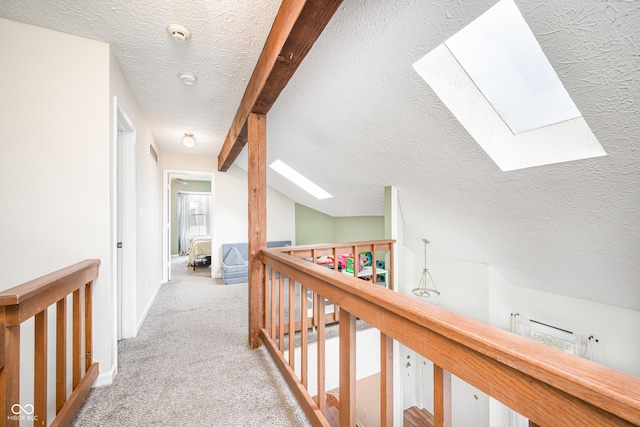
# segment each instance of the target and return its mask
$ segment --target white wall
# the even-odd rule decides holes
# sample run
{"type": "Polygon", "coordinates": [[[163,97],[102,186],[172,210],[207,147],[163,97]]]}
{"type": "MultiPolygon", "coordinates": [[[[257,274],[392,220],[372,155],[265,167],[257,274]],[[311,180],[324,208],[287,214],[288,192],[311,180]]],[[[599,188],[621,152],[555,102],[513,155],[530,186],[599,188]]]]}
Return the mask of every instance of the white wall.
{"type": "MultiPolygon", "coordinates": [[[[160,205],[158,168],[148,154],[153,138],[140,112],[118,65],[107,44],[19,23],[0,19],[0,55],[7,66],[0,68],[0,92],[4,101],[0,104],[0,178],[5,208],[0,211],[0,238],[4,243],[0,249],[0,257],[3,261],[1,289],[5,289],[88,258],[101,259],[99,275],[94,287],[94,361],[100,365],[99,384],[110,384],[117,363],[114,237],[113,199],[115,179],[113,96],[117,95],[137,130],[137,207],[144,212],[137,225],[138,254],[137,260],[138,317],[150,304],[160,282],[160,205]]],[[[25,346],[22,353],[25,378],[31,376],[32,352],[25,346]]],[[[30,386],[24,386],[21,391],[26,403],[32,399],[30,386]]],[[[22,336],[26,343],[32,331],[27,326],[22,336]]]]}
{"type": "MultiPolygon", "coordinates": [[[[436,286],[441,293],[440,297],[423,300],[430,304],[433,304],[464,315],[479,321],[489,322],[489,267],[485,264],[462,261],[445,257],[441,257],[431,254],[427,247],[427,265],[436,286]]],[[[409,288],[417,288],[424,266],[424,246],[414,252],[416,258],[414,263],[415,273],[407,277],[416,278],[406,284],[405,293],[412,295],[409,288]]]]}
{"type": "MultiPolygon", "coordinates": [[[[94,360],[100,364],[101,371],[108,370],[114,363],[111,338],[114,321],[111,296],[110,214],[109,65],[109,45],[45,29],[0,19],[0,55],[3,65],[0,69],[0,186],[3,203],[0,212],[0,257],[2,261],[0,289],[6,289],[88,258],[99,258],[102,262],[94,289],[94,360]]],[[[33,352],[23,351],[22,371],[33,366],[33,352]]],[[[23,403],[28,403],[34,398],[29,393],[31,385],[22,387],[23,403]]],[[[22,341],[29,342],[32,330],[24,327],[22,341]]]]}

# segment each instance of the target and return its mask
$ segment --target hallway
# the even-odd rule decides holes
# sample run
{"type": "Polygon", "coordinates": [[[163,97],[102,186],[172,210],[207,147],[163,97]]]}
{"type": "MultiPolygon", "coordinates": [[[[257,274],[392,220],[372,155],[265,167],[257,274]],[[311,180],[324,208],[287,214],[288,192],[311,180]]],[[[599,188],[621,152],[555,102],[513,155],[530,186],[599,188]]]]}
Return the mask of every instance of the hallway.
{"type": "Polygon", "coordinates": [[[92,389],[71,425],[80,427],[133,425],[158,426],[184,425],[195,426],[299,426],[308,425],[306,417],[264,348],[253,351],[249,350],[247,343],[247,284],[224,286],[220,280],[207,277],[210,271],[207,267],[200,267],[194,272],[186,266],[186,256],[173,265],[173,280],[163,285],[137,337],[119,342],[118,374],[111,386],[92,389]]]}

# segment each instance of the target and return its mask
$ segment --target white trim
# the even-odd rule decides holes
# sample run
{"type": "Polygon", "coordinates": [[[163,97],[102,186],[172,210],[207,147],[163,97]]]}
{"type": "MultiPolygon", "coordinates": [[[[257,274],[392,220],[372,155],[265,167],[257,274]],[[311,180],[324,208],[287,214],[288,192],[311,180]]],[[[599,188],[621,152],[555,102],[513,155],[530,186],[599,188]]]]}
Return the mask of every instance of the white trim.
{"type": "Polygon", "coordinates": [[[93,383],[92,388],[107,386],[112,384],[116,374],[117,374],[117,363],[115,363],[108,372],[103,372],[99,374],[95,382],[93,383]]]}
{"type": "Polygon", "coordinates": [[[139,320],[136,326],[135,335],[136,337],[139,332],[144,322],[151,307],[155,301],[156,298],[162,285],[167,282],[159,282],[153,294],[143,312],[141,315],[139,320]]]}
{"type": "Polygon", "coordinates": [[[113,247],[116,252],[115,263],[118,264],[118,257],[121,257],[121,289],[118,289],[118,272],[116,267],[115,287],[116,315],[116,348],[118,339],[132,338],[136,336],[137,289],[136,284],[136,228],[137,224],[136,215],[136,153],[137,149],[136,136],[136,130],[128,116],[118,102],[117,97],[114,97],[115,113],[116,177],[116,188],[114,200],[116,207],[116,216],[113,247]],[[117,182],[120,168],[124,183],[121,190],[117,182]],[[116,244],[120,237],[124,247],[117,253],[116,244]],[[118,210],[122,210],[122,224],[118,224],[118,210]],[[118,202],[122,202],[122,207],[118,207],[118,202]],[[118,236],[118,231],[122,232],[122,236],[118,236]],[[118,149],[122,149],[122,153],[118,153],[118,149]],[[118,191],[123,191],[120,196],[118,191]]]}

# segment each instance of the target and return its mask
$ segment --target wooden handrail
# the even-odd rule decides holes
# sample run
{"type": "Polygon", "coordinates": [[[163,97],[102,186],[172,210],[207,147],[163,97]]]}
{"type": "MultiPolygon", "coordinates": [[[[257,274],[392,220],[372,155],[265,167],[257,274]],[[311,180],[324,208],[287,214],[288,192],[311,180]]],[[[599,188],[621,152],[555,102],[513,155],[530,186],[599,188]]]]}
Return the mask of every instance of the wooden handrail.
{"type": "Polygon", "coordinates": [[[381,331],[385,335],[398,341],[429,359],[435,364],[502,402],[540,426],[594,425],[603,426],[640,425],[640,379],[543,345],[447,310],[377,286],[373,286],[340,273],[288,255],[279,250],[261,250],[264,265],[319,294],[381,331]]]}
{"type": "Polygon", "coordinates": [[[16,306],[12,312],[15,316],[8,319],[12,326],[23,322],[49,306],[55,303],[65,296],[70,294],[98,276],[98,268],[101,260],[89,259],[14,287],[0,292],[0,307],[7,307],[16,306]]]}
{"type": "Polygon", "coordinates": [[[33,421],[34,425],[47,426],[47,408],[49,404],[47,393],[47,359],[48,313],[49,307],[55,305],[56,387],[55,403],[56,407],[56,417],[50,426],[65,426],[69,424],[98,375],[98,364],[92,361],[92,285],[98,275],[100,260],[86,260],[4,291],[0,292],[0,394],[2,401],[0,408],[0,418],[5,426],[18,426],[21,421],[33,421]],[[20,335],[21,323],[35,317],[34,328],[35,351],[34,356],[34,396],[32,402],[20,402],[20,335]],[[71,294],[72,326],[72,393],[67,397],[67,298],[71,294]],[[84,295],[84,305],[80,302],[84,295]]]}

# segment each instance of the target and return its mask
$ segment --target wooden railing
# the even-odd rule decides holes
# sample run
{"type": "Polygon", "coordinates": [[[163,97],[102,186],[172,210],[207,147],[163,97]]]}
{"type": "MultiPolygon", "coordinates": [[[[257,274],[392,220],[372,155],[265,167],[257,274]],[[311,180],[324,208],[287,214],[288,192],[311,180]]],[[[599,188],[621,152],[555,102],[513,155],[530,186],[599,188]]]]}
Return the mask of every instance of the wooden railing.
{"type": "Polygon", "coordinates": [[[33,425],[48,426],[47,413],[48,400],[47,391],[48,315],[49,307],[55,304],[55,375],[56,393],[55,400],[56,416],[50,426],[65,426],[69,424],[98,375],[98,364],[92,361],[92,285],[98,274],[100,260],[86,260],[63,269],[7,290],[0,292],[0,389],[2,404],[0,411],[0,418],[5,426],[18,426],[21,421],[33,421],[33,425]],[[20,402],[20,340],[21,324],[34,317],[34,395],[32,401],[20,402]],[[69,394],[67,375],[67,308],[69,295],[71,295],[72,315],[72,363],[71,389],[69,394]]]}
{"type": "Polygon", "coordinates": [[[355,322],[358,317],[381,332],[380,364],[381,368],[381,426],[393,426],[392,403],[392,341],[398,341],[434,363],[434,420],[436,426],[451,426],[450,378],[453,374],[528,418],[531,426],[627,426],[640,425],[640,379],[543,345],[441,308],[317,265],[288,254],[312,253],[311,260],[316,259],[311,248],[262,249],[261,255],[267,274],[264,281],[265,325],[261,332],[261,338],[313,425],[320,426],[328,425],[324,415],[324,316],[318,316],[317,377],[319,393],[314,401],[307,389],[308,352],[306,345],[309,323],[306,314],[295,318],[291,307],[300,306],[299,313],[307,313],[307,289],[313,292],[315,313],[323,313],[325,299],[339,305],[340,426],[355,426],[355,322]],[[294,327],[296,320],[301,322],[300,339],[302,343],[299,361],[294,360],[294,327]],[[300,288],[300,301],[294,300],[296,282],[300,288]],[[284,298],[285,285],[289,286],[289,297],[284,298]],[[288,339],[288,352],[285,353],[284,339],[288,339]],[[300,366],[300,376],[296,375],[296,366],[300,366]]]}

